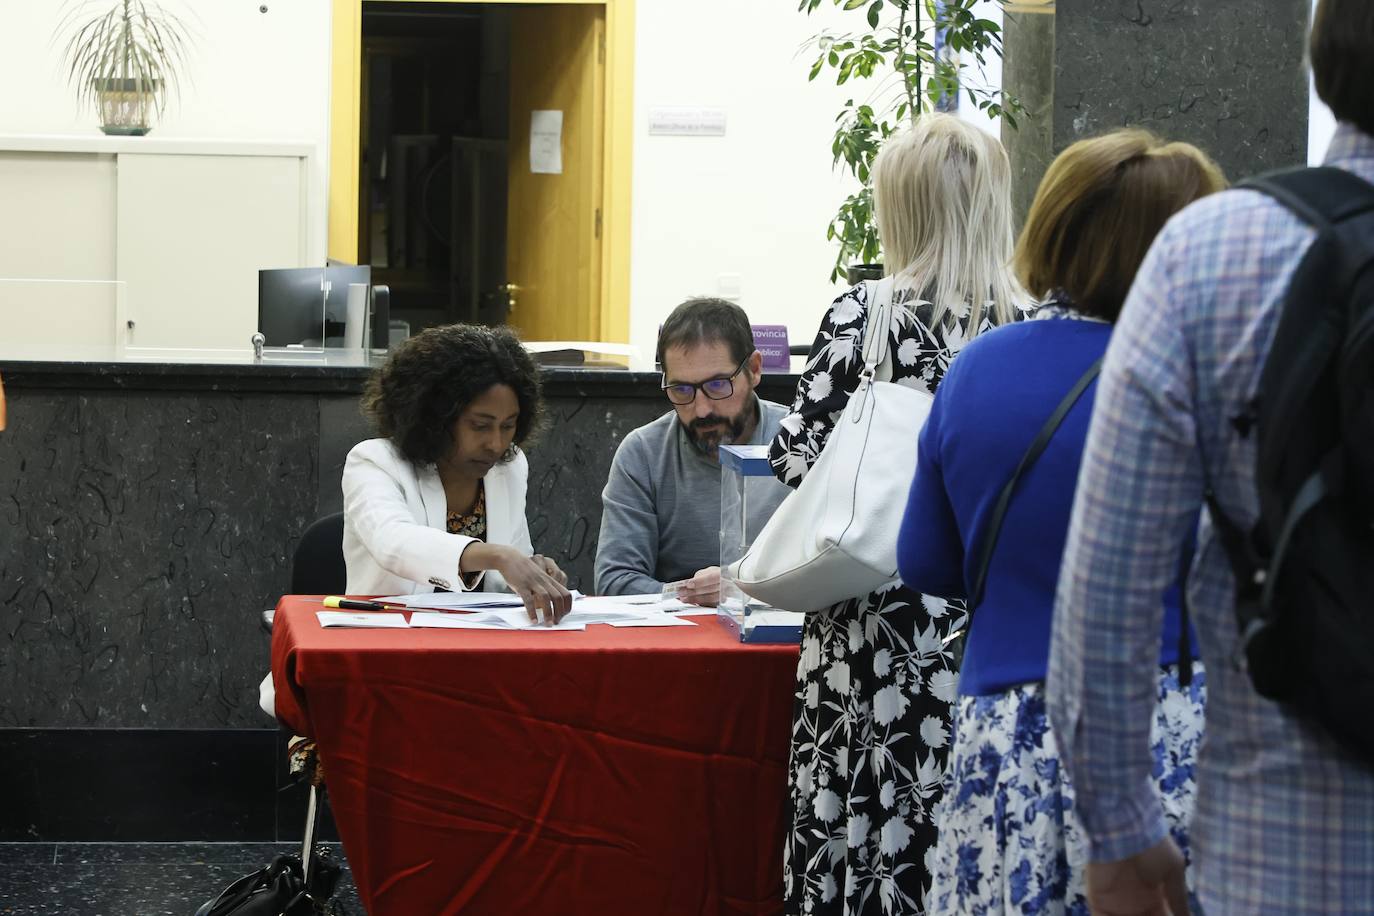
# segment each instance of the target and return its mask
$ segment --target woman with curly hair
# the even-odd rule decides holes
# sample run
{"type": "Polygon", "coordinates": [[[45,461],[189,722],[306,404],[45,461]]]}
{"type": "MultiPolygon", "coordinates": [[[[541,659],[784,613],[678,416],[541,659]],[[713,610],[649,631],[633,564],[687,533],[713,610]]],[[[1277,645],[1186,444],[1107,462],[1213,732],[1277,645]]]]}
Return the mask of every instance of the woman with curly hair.
{"type": "Polygon", "coordinates": [[[565,575],[551,559],[533,554],[525,512],[528,465],[520,446],[537,426],[542,405],[537,366],[509,329],[451,325],[428,329],[404,342],[369,380],[361,404],[382,437],[361,442],[347,455],[342,482],[345,515],[343,544],[349,594],[409,594],[432,590],[509,589],[522,598],[532,620],[558,621],[572,606],[565,575]]]}
{"type": "MultiPolygon", "coordinates": [[[[451,325],[428,329],[406,340],[368,381],[361,406],[383,437],[362,441],[349,452],[343,473],[344,517],[343,549],[347,571],[346,593],[354,595],[416,594],[434,590],[510,590],[521,596],[531,620],[558,621],[570,610],[572,601],[565,575],[551,559],[533,554],[525,511],[528,464],[519,447],[539,424],[541,396],[537,367],[516,336],[507,329],[451,325]]],[[[260,708],[275,718],[275,689],[270,671],[258,688],[260,708]]],[[[293,744],[292,757],[310,750],[293,744]]]]}

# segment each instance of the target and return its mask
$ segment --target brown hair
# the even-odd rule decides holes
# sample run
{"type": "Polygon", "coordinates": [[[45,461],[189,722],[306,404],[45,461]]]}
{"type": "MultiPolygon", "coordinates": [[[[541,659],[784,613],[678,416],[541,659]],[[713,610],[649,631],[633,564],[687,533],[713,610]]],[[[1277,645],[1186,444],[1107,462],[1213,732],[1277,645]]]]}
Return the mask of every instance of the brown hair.
{"type": "Polygon", "coordinates": [[[1053,161],[1040,185],[1015,250],[1015,267],[1025,287],[1038,298],[1062,292],[1076,311],[1115,322],[1137,271],[1156,235],[1173,214],[1200,197],[1226,188],[1225,178],[1214,162],[1196,147],[1182,142],[1166,143],[1144,129],[1124,129],[1071,145],[1053,161]]]}
{"type": "Polygon", "coordinates": [[[747,315],[738,305],[723,299],[708,297],[696,297],[684,301],[673,310],[660,328],[656,351],[656,362],[662,368],[667,349],[688,348],[707,342],[727,344],[735,362],[744,362],[755,350],[752,328],[747,315]]]}
{"type": "Polygon", "coordinates": [[[1367,0],[1321,0],[1315,13],[1310,40],[1310,54],[1316,91],[1338,120],[1351,123],[1367,134],[1374,135],[1374,4],[1367,0]]]}

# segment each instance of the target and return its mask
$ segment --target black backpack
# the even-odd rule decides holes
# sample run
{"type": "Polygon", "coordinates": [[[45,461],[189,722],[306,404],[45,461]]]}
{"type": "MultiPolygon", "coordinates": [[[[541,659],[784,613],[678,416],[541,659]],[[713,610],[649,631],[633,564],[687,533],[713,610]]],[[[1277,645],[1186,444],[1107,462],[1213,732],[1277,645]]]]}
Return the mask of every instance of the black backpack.
{"type": "Polygon", "coordinates": [[[1242,435],[1257,434],[1259,518],[1251,532],[1239,529],[1209,496],[1211,514],[1235,575],[1237,615],[1244,663],[1257,692],[1322,725],[1336,741],[1367,764],[1374,765],[1374,499],[1374,186],[1341,169],[1312,167],[1269,174],[1241,184],[1275,198],[1317,230],[1317,235],[1291,280],[1251,410],[1232,421],[1242,435]]]}

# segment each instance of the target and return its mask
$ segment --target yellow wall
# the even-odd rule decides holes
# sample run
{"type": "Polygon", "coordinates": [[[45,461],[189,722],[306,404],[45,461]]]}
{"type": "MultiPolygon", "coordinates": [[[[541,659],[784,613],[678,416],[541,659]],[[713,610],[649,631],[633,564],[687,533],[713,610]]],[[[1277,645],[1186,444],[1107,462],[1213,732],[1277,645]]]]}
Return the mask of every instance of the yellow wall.
{"type": "MultiPolygon", "coordinates": [[[[628,342],[629,330],[631,187],[632,175],[634,42],[634,0],[552,0],[556,3],[597,4],[606,6],[607,36],[603,230],[602,301],[602,340],[609,342],[628,342]]],[[[358,251],[361,42],[362,0],[333,0],[331,134],[328,221],[328,256],[352,263],[358,251]]],[[[430,2],[483,2],[479,0],[426,0],[430,2]]],[[[484,2],[518,3],[522,0],[484,0],[484,2]]]]}

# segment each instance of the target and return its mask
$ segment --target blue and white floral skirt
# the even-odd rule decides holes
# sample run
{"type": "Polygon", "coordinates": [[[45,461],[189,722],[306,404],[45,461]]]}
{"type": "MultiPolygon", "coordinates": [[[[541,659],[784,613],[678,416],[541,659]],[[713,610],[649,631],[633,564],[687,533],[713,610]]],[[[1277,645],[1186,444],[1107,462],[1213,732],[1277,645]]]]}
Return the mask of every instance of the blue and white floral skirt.
{"type": "MultiPolygon", "coordinates": [[[[1088,858],[1088,844],[1049,723],[1042,684],[1032,684],[989,696],[961,697],[954,724],[953,753],[937,818],[939,833],[929,866],[933,883],[925,904],[930,914],[1087,914],[1083,870],[1088,858]]],[[[1188,856],[1188,831],[1195,803],[1195,763],[1203,727],[1205,672],[1195,663],[1193,684],[1182,689],[1174,667],[1161,671],[1151,740],[1156,784],[1173,838],[1188,856]]]]}

